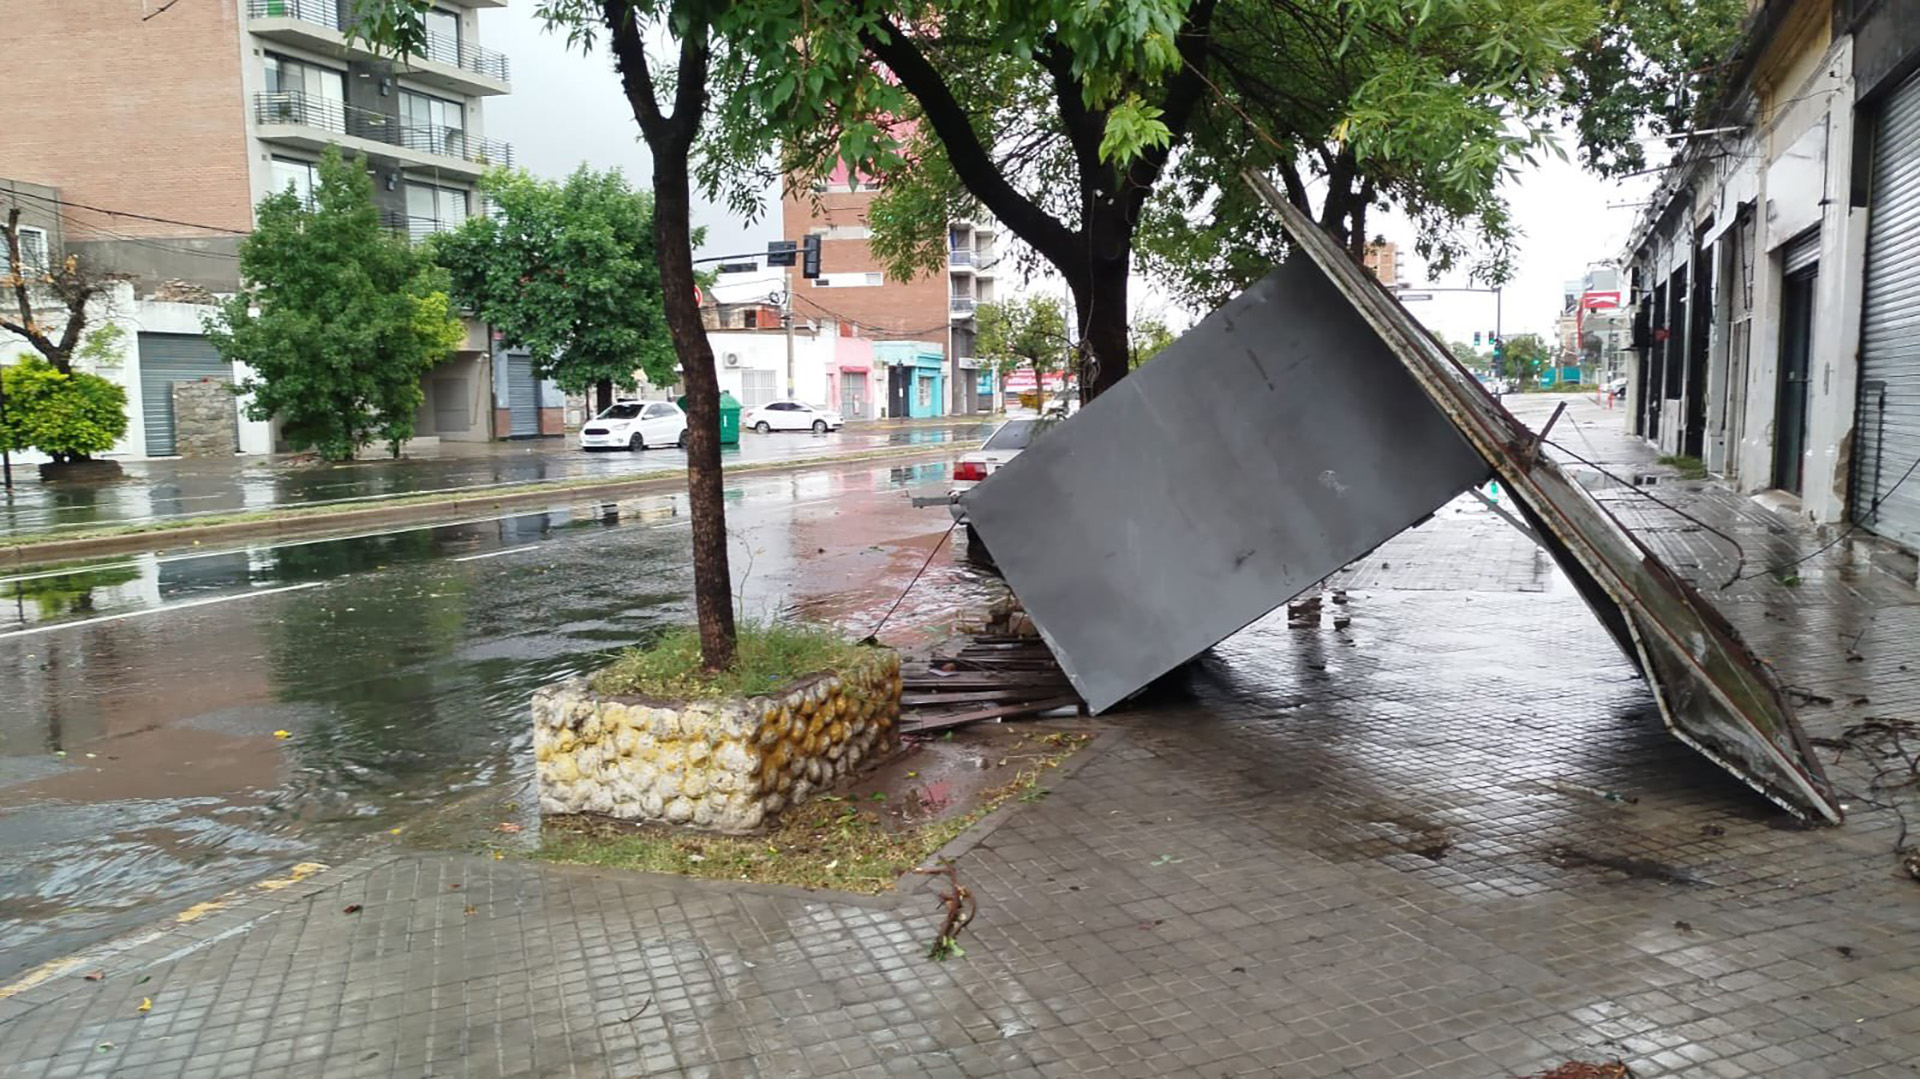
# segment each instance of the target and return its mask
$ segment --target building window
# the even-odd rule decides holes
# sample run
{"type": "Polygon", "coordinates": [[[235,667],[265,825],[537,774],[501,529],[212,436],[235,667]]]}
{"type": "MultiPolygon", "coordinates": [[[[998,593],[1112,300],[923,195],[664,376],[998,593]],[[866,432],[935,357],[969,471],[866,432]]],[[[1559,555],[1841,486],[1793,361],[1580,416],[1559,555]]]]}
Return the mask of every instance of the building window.
{"type": "Polygon", "coordinates": [[[404,144],[409,148],[460,157],[466,157],[466,134],[464,128],[464,110],[461,103],[416,92],[402,90],[400,108],[404,144]]]}
{"type": "Polygon", "coordinates": [[[468,191],[409,181],[406,185],[406,194],[409,237],[418,240],[434,233],[452,231],[460,226],[468,217],[468,191]]]}
{"type": "Polygon", "coordinates": [[[920,407],[925,408],[931,407],[933,403],[933,396],[934,378],[927,376],[921,376],[916,380],[917,394],[917,402],[920,407]]]}
{"type": "Polygon", "coordinates": [[[275,117],[283,121],[339,129],[344,121],[345,77],[344,72],[270,53],[265,56],[265,84],[267,93],[274,96],[271,104],[275,117]]]}
{"type": "Polygon", "coordinates": [[[834,287],[838,288],[857,287],[879,287],[885,284],[884,274],[880,272],[844,272],[823,274],[813,282],[815,287],[834,287]]]}
{"type": "Polygon", "coordinates": [[[273,194],[291,189],[299,199],[302,206],[311,209],[315,204],[315,194],[321,183],[317,164],[276,156],[271,159],[271,181],[273,194]]]}
{"type": "MultiPolygon", "coordinates": [[[[18,230],[20,253],[23,269],[43,273],[47,272],[50,266],[47,233],[38,227],[21,226],[18,230]]],[[[0,249],[4,249],[4,243],[0,241],[0,249]]]]}
{"type": "Polygon", "coordinates": [[[426,12],[423,17],[424,27],[429,34],[437,35],[457,48],[460,37],[460,25],[458,15],[442,9],[434,8],[426,12]]]}
{"type": "Polygon", "coordinates": [[[777,397],[776,373],[771,370],[746,369],[741,371],[742,403],[744,407],[755,407],[773,402],[777,397]]]}

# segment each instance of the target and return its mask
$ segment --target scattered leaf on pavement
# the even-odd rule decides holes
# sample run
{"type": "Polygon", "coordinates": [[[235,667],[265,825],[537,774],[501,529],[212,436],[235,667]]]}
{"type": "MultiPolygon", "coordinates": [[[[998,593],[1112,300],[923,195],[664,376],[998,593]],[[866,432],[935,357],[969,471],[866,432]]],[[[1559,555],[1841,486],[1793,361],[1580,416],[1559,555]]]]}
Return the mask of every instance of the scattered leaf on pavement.
{"type": "Polygon", "coordinates": [[[273,737],[283,740],[291,738],[293,734],[289,731],[284,729],[276,729],[273,733],[273,737]]]}
{"type": "Polygon", "coordinates": [[[358,903],[350,904],[343,908],[343,913],[348,914],[357,914],[363,910],[363,905],[358,903]]]}
{"type": "Polygon", "coordinates": [[[523,829],[523,826],[517,823],[511,822],[500,822],[496,827],[497,831],[508,834],[520,833],[523,829]]]}
{"type": "Polygon", "coordinates": [[[141,1013],[146,1013],[151,1011],[152,1005],[151,999],[147,997],[143,997],[137,1011],[141,1013]]]}
{"type": "Polygon", "coordinates": [[[95,982],[101,981],[105,978],[104,971],[95,971],[84,975],[84,980],[95,982]]]}

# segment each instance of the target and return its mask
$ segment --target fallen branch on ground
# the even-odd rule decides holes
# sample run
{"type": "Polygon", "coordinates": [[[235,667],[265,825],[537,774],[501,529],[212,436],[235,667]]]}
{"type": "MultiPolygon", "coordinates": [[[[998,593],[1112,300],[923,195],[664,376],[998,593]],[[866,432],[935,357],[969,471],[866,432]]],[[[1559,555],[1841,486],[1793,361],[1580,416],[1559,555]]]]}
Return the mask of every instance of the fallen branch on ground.
{"type": "Polygon", "coordinates": [[[955,866],[950,862],[938,867],[917,867],[912,871],[918,875],[944,876],[951,882],[952,891],[939,893],[939,899],[947,912],[939,935],[927,954],[933,960],[962,957],[964,952],[957,943],[957,936],[972,920],[977,910],[977,905],[970,890],[959,883],[955,866]]]}

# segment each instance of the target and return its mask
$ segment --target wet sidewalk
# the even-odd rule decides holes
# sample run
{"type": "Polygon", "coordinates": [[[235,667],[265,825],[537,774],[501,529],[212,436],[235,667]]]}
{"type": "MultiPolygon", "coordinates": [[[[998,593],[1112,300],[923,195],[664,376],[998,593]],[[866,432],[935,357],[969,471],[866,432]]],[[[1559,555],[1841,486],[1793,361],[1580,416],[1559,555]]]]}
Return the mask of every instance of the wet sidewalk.
{"type": "MultiPolygon", "coordinates": [[[[1912,1076],[1920,1032],[1920,888],[1895,857],[1911,792],[1872,790],[1908,767],[1857,725],[1914,715],[1919,594],[1846,541],[1795,565],[1827,539],[1713,484],[1679,481],[1617,429],[1621,417],[1575,401],[1554,439],[1614,472],[1660,476],[1653,489],[1696,522],[1619,487],[1600,492],[1624,521],[1713,597],[1790,683],[1852,816],[1840,829],[1807,830],[1663,732],[1646,688],[1543,553],[1467,498],[1342,572],[1351,599],[1312,629],[1270,617],[1220,646],[1192,674],[1187,698],[1118,716],[1047,793],[973,833],[957,864],[980,904],[962,960],[923,959],[938,918],[923,888],[876,900],[387,848],[275,881],[0,989],[1,1076],[1071,1076],[1498,1077],[1536,1074],[1567,1060],[1625,1061],[1637,1076],[1912,1076]]],[[[1554,401],[1513,396],[1510,407],[1537,423],[1554,401]]]]}
{"type": "MultiPolygon", "coordinates": [[[[400,460],[374,459],[333,464],[300,455],[193,460],[176,458],[122,461],[123,479],[106,483],[41,483],[30,465],[15,468],[16,486],[11,495],[0,491],[0,538],[304,505],[370,503],[386,498],[440,492],[482,493],[489,489],[541,482],[602,478],[613,480],[685,470],[685,453],[672,447],[639,452],[585,453],[572,436],[479,443],[443,442],[413,450],[400,460]]],[[[767,435],[743,433],[741,445],[723,450],[723,465],[781,462],[870,452],[890,448],[980,441],[992,429],[992,417],[944,417],[925,421],[870,421],[829,434],[779,432],[767,435]]]]}

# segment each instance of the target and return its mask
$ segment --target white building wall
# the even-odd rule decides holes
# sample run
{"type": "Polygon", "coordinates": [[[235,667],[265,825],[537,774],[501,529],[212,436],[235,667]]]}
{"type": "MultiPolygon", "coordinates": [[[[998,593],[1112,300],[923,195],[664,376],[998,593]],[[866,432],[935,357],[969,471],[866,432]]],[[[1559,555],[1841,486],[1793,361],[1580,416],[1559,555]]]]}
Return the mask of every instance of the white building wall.
{"type": "MultiPolygon", "coordinates": [[[[1703,256],[1717,263],[1709,348],[1706,446],[1709,465],[1747,493],[1774,486],[1774,448],[1780,396],[1783,264],[1784,245],[1816,223],[1821,231],[1811,334],[1809,402],[1800,512],[1817,522],[1845,519],[1857,391],[1857,362],[1866,237],[1866,211],[1850,206],[1855,128],[1851,38],[1841,35],[1826,51],[1794,65],[1798,85],[1776,87],[1771,97],[1783,106],[1748,135],[1723,138],[1719,163],[1696,167],[1691,200],[1678,214],[1663,206],[1662,230],[1644,235],[1643,289],[1656,288],[1691,257],[1692,231],[1712,220],[1717,244],[1703,256]],[[1745,287],[1733,252],[1739,239],[1734,220],[1745,202],[1753,212],[1751,306],[1743,357],[1731,321],[1740,307],[1728,290],[1745,287]],[[1819,167],[1807,167],[1817,153],[1819,167]]],[[[1664,452],[1679,452],[1685,425],[1685,398],[1667,399],[1663,384],[1647,387],[1663,403],[1658,444],[1664,452]]],[[[1635,354],[1635,367],[1646,362],[1645,354],[1635,354]]],[[[1668,322],[1676,334],[1687,329],[1668,322]]]]}
{"type": "MultiPolygon", "coordinates": [[[[787,397],[787,338],[784,333],[769,331],[738,331],[718,330],[708,331],[720,387],[748,405],[787,397]],[[761,394],[749,401],[747,386],[751,379],[764,387],[769,376],[773,387],[772,396],[761,394]]],[[[835,406],[828,398],[827,373],[834,359],[833,338],[825,331],[798,331],[793,336],[793,396],[809,403],[835,406]]]]}
{"type": "Polygon", "coordinates": [[[1851,37],[1838,38],[1804,84],[1778,96],[1790,102],[1760,134],[1755,149],[1767,155],[1759,178],[1757,244],[1764,253],[1756,258],[1751,353],[1737,487],[1752,493],[1774,485],[1773,446],[1779,403],[1783,246],[1811,220],[1820,224],[1821,236],[1811,336],[1809,401],[1800,511],[1816,522],[1834,522],[1845,518],[1850,448],[1856,408],[1860,306],[1864,274],[1866,212],[1850,207],[1854,129],[1851,37]],[[1781,162],[1824,128],[1825,151],[1822,190],[1783,189],[1781,162]],[[1817,212],[1808,215],[1801,201],[1810,197],[1821,201],[1817,212]]]}

